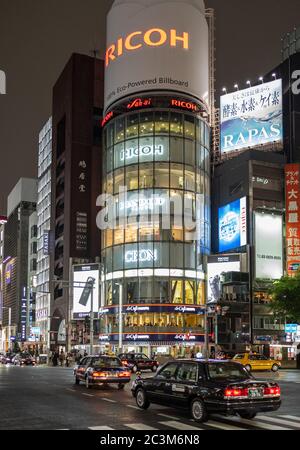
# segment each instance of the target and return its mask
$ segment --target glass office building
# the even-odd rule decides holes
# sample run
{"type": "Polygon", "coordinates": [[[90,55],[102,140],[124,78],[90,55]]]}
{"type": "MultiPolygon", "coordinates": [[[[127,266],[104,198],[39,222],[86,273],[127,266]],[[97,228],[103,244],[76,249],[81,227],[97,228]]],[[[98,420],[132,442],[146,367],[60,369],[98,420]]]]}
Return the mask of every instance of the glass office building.
{"type": "Polygon", "coordinates": [[[108,113],[104,128],[103,192],[107,195],[107,227],[102,234],[102,249],[104,298],[102,305],[100,342],[109,343],[115,350],[119,346],[121,332],[123,349],[151,353],[184,354],[190,351],[201,351],[204,339],[204,317],[205,291],[203,258],[210,250],[210,130],[204,105],[182,96],[171,97],[167,94],[159,93],[150,97],[129,98],[121,102],[108,113]]]}

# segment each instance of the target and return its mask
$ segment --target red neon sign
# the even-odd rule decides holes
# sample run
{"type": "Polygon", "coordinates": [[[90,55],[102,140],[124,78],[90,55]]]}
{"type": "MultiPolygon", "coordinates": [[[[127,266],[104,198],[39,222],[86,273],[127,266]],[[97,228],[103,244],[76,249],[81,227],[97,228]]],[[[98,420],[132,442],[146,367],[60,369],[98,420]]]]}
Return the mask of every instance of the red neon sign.
{"type": "Polygon", "coordinates": [[[153,99],[145,99],[137,98],[127,105],[127,109],[133,109],[138,108],[151,106],[152,100],[153,99]]]}
{"type": "Polygon", "coordinates": [[[103,119],[101,125],[102,127],[112,118],[114,113],[112,111],[106,115],[103,119]]]}
{"type": "Polygon", "coordinates": [[[180,107],[178,108],[186,109],[192,111],[198,111],[199,108],[198,107],[195,103],[189,102],[184,101],[176,99],[172,99],[171,102],[171,106],[180,107]]]}

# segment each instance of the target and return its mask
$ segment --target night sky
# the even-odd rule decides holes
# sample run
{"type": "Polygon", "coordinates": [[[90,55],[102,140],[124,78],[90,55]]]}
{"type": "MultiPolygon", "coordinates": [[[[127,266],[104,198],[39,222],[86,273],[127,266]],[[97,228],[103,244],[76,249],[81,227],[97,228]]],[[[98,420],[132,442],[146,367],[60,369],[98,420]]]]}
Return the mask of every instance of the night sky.
{"type": "MultiPolygon", "coordinates": [[[[6,213],[6,197],[21,176],[28,177],[36,177],[38,133],[51,114],[52,88],[55,82],[72,52],[90,54],[91,49],[98,48],[102,57],[105,49],[105,18],[113,0],[0,0],[0,68],[7,73],[7,95],[0,95],[0,213],[6,213]]],[[[206,6],[216,10],[217,42],[217,95],[224,85],[229,91],[237,81],[240,87],[246,87],[245,83],[248,78],[254,83],[259,77],[281,62],[281,38],[284,33],[292,30],[296,25],[300,25],[300,0],[206,0],[206,6]]]]}

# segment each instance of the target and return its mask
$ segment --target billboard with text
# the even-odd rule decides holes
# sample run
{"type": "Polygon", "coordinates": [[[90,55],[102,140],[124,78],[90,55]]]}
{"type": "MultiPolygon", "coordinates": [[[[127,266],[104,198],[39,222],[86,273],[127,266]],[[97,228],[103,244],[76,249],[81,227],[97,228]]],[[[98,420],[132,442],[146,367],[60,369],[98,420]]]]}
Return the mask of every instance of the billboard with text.
{"type": "Polygon", "coordinates": [[[221,153],[224,154],[230,152],[274,142],[278,143],[283,141],[283,125],[282,102],[282,80],[278,79],[271,82],[252,87],[221,96],[220,110],[221,118],[221,153]]]}
{"type": "Polygon", "coordinates": [[[247,245],[247,198],[243,197],[223,207],[219,208],[219,252],[226,252],[247,245]]]}

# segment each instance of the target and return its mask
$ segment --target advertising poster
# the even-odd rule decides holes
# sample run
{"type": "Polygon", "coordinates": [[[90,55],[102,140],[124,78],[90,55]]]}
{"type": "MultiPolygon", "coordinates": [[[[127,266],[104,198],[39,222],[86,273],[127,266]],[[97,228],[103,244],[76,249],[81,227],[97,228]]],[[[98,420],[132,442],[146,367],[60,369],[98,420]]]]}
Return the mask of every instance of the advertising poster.
{"type": "Polygon", "coordinates": [[[99,268],[97,264],[90,265],[79,265],[73,267],[73,281],[74,285],[73,290],[73,319],[80,319],[90,315],[91,309],[91,284],[94,280],[93,299],[93,309],[94,313],[98,313],[99,307],[99,268]]]}
{"type": "Polygon", "coordinates": [[[221,96],[220,108],[221,114],[221,153],[225,154],[230,152],[274,142],[283,142],[283,136],[282,94],[282,79],[273,81],[221,96]]]}
{"type": "Polygon", "coordinates": [[[300,225],[299,221],[300,203],[300,188],[299,186],[300,180],[299,176],[300,172],[300,164],[288,164],[285,168],[285,181],[286,203],[286,237],[287,271],[288,275],[292,276],[296,273],[300,266],[300,225]]]}
{"type": "Polygon", "coordinates": [[[221,280],[222,274],[229,272],[240,272],[241,266],[240,259],[240,255],[226,255],[222,256],[208,256],[207,275],[208,278],[207,283],[207,303],[216,303],[219,301],[221,294],[221,280]]]}
{"type": "Polygon", "coordinates": [[[283,218],[279,215],[257,212],[255,212],[255,275],[256,279],[262,279],[275,280],[280,279],[283,275],[283,218]]]}
{"type": "Polygon", "coordinates": [[[228,251],[247,245],[247,201],[246,196],[223,207],[219,208],[219,252],[224,252],[228,251]]]}

